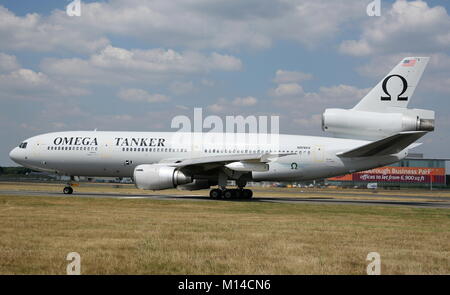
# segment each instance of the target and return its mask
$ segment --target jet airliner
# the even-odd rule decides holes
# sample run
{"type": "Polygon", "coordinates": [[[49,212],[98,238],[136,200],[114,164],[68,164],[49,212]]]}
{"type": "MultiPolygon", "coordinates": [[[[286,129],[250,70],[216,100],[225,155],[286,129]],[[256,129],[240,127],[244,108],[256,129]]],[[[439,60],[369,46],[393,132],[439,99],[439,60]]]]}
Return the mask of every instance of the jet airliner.
{"type": "Polygon", "coordinates": [[[322,130],[331,133],[332,137],[326,137],[274,134],[228,134],[224,133],[210,134],[169,132],[68,131],[43,134],[26,139],[10,152],[10,158],[17,163],[32,169],[70,176],[71,180],[63,189],[63,193],[72,194],[74,181],[77,176],[104,177],[131,177],[139,189],[158,190],[173,188],[193,190],[215,187],[210,191],[210,198],[252,198],[253,192],[245,187],[248,182],[269,181],[304,181],[341,175],[366,170],[396,162],[406,157],[409,150],[420,144],[414,142],[434,129],[435,111],[406,108],[428,62],[429,57],[406,57],[351,109],[326,109],[322,116],[322,130]],[[227,188],[228,180],[234,180],[237,188],[227,188]]]}

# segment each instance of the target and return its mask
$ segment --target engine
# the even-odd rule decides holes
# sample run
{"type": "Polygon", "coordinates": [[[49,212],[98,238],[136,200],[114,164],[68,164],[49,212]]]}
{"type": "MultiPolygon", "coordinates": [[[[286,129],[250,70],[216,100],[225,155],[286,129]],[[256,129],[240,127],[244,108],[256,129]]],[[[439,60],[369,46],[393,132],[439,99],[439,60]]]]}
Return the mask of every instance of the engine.
{"type": "Polygon", "coordinates": [[[322,130],[333,133],[333,136],[338,137],[360,139],[368,139],[373,140],[382,138],[397,133],[405,131],[434,131],[434,111],[415,109],[405,109],[400,112],[393,111],[384,113],[341,109],[326,109],[322,116],[322,130]]]}
{"type": "Polygon", "coordinates": [[[174,188],[179,185],[187,184],[192,182],[192,178],[184,173],[176,167],[171,167],[166,165],[158,164],[143,164],[136,167],[134,171],[134,179],[136,187],[140,189],[155,190],[160,190],[165,189],[174,188]]]}

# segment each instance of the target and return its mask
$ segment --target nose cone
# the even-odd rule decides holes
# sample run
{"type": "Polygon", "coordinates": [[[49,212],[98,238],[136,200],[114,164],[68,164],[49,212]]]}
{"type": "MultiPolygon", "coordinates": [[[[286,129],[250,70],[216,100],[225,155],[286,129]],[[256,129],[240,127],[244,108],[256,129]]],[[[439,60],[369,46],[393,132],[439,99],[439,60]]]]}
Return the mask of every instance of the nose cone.
{"type": "Polygon", "coordinates": [[[18,155],[18,149],[17,147],[15,148],[11,151],[9,155],[10,159],[19,164],[21,163],[18,163],[19,156],[18,155]]]}

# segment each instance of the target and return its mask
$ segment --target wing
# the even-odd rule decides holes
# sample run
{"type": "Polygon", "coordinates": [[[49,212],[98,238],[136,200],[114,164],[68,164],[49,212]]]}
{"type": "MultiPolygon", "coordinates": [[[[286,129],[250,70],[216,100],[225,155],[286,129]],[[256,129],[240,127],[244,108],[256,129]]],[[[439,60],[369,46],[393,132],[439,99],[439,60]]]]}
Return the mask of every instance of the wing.
{"type": "Polygon", "coordinates": [[[160,162],[168,165],[173,167],[184,168],[190,169],[195,168],[202,170],[208,170],[223,166],[233,162],[242,162],[265,163],[269,162],[273,159],[293,154],[294,153],[265,153],[263,154],[238,154],[222,155],[199,157],[195,158],[179,159],[167,159],[160,162]]]}
{"type": "Polygon", "coordinates": [[[356,148],[348,151],[337,153],[336,155],[340,157],[365,157],[386,155],[395,154],[401,151],[406,148],[412,144],[427,133],[426,131],[412,131],[408,132],[402,132],[362,146],[356,148]]]}

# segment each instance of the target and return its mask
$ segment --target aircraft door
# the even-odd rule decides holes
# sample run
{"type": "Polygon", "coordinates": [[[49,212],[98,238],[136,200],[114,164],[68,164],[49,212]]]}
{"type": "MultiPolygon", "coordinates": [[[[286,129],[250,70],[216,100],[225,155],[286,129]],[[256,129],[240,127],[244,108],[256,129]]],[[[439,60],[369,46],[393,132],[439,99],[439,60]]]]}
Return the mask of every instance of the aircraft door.
{"type": "Polygon", "coordinates": [[[316,162],[323,162],[324,160],[324,153],[325,155],[324,147],[320,145],[317,145],[312,147],[313,159],[316,162]]]}

